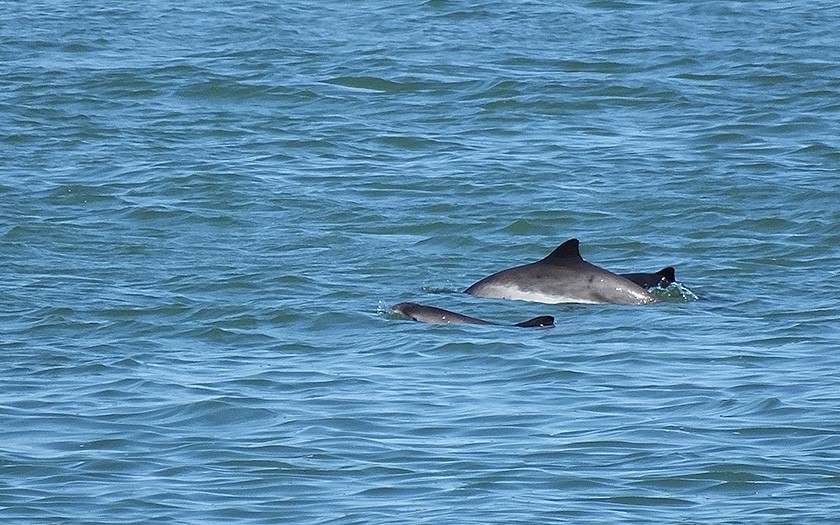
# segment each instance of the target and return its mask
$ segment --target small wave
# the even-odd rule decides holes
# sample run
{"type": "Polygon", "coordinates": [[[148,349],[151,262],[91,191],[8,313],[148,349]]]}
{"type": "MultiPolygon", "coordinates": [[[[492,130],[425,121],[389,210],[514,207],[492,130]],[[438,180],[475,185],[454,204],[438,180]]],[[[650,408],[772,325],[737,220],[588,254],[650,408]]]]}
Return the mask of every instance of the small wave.
{"type": "Polygon", "coordinates": [[[666,300],[679,300],[687,302],[699,300],[699,297],[691,290],[686,286],[677,282],[675,282],[670,284],[667,288],[655,288],[650,291],[656,298],[666,300]]]}
{"type": "Polygon", "coordinates": [[[377,315],[381,315],[386,316],[391,315],[392,311],[391,307],[382,300],[380,300],[377,305],[376,312],[377,315]]]}
{"type": "Polygon", "coordinates": [[[348,88],[368,91],[389,92],[397,92],[407,90],[406,85],[396,82],[373,76],[342,76],[325,80],[326,83],[348,88]]]}
{"type": "Polygon", "coordinates": [[[456,288],[445,286],[430,285],[426,285],[421,288],[422,291],[426,293],[439,294],[459,294],[463,292],[462,288],[456,288]]]}

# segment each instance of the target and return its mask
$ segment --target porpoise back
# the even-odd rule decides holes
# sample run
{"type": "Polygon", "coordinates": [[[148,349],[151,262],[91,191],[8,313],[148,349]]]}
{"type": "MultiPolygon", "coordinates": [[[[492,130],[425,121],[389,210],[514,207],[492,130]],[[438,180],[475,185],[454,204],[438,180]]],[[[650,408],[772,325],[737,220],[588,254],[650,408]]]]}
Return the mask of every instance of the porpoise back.
{"type": "Polygon", "coordinates": [[[667,288],[672,283],[676,282],[674,267],[669,266],[653,273],[631,273],[619,274],[623,277],[635,283],[641,287],[647,289],[657,287],[667,288]]]}
{"type": "MultiPolygon", "coordinates": [[[[491,325],[498,324],[435,307],[408,302],[404,302],[393,306],[391,310],[412,320],[422,322],[434,324],[468,324],[491,325]]],[[[554,318],[551,316],[541,316],[513,325],[513,326],[530,328],[531,327],[545,327],[554,325],[554,318]]]]}
{"type": "Polygon", "coordinates": [[[540,261],[500,271],[477,282],[464,291],[475,296],[530,301],[552,304],[563,303],[617,304],[639,305],[655,302],[655,297],[637,284],[621,276],[587,262],[580,256],[578,239],[569,239],[540,261]]]}

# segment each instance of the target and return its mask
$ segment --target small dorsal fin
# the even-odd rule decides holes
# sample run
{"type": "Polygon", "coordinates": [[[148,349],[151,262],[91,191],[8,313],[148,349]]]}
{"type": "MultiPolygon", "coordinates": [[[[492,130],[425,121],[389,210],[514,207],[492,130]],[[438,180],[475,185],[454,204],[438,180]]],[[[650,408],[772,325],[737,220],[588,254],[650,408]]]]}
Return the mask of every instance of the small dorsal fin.
{"type": "Polygon", "coordinates": [[[524,322],[518,323],[513,326],[528,328],[537,327],[549,327],[554,325],[554,316],[539,316],[524,322]]]}
{"type": "Polygon", "coordinates": [[[566,241],[560,245],[546,257],[541,261],[549,263],[572,260],[582,260],[579,250],[579,239],[573,238],[566,241]]]}
{"type": "Polygon", "coordinates": [[[670,283],[676,282],[675,275],[675,267],[668,266],[660,270],[657,274],[659,275],[670,283]]]}

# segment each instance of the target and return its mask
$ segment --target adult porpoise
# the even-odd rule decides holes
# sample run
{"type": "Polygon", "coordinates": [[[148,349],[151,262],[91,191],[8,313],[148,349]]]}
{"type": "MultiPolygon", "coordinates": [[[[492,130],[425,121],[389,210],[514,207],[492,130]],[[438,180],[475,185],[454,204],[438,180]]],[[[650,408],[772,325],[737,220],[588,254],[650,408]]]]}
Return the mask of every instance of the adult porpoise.
{"type": "Polygon", "coordinates": [[[656,301],[655,297],[642,287],[628,279],[587,262],[580,256],[578,239],[570,239],[559,246],[545,258],[533,263],[504,270],[486,277],[467,288],[465,292],[475,296],[530,301],[552,304],[563,303],[617,304],[630,304],[635,305],[651,303],[656,301]]]}
{"type": "MultiPolygon", "coordinates": [[[[468,324],[491,325],[498,324],[480,319],[460,314],[439,308],[430,306],[421,305],[416,303],[404,302],[393,306],[392,311],[400,314],[412,320],[422,322],[436,324],[468,324]]],[[[551,316],[541,316],[513,325],[519,327],[545,327],[554,325],[554,318],[551,316]]]]}

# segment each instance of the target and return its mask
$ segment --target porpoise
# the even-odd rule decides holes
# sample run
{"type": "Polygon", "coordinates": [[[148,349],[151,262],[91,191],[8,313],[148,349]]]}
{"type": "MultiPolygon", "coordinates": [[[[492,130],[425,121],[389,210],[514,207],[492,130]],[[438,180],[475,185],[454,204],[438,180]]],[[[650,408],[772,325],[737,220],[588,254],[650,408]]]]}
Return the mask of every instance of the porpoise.
{"type": "MultiPolygon", "coordinates": [[[[392,311],[400,314],[412,320],[422,322],[436,324],[467,324],[494,325],[498,324],[435,307],[422,305],[415,303],[405,302],[397,304],[392,307],[392,311]]],[[[513,325],[519,327],[546,327],[555,325],[553,316],[541,316],[513,325]]]]}
{"type": "Polygon", "coordinates": [[[676,282],[674,267],[669,266],[653,273],[634,273],[618,274],[642,287],[647,289],[655,287],[667,288],[671,284],[676,282]]]}
{"type": "Polygon", "coordinates": [[[540,261],[500,271],[477,282],[464,291],[469,294],[481,297],[510,299],[554,304],[562,303],[619,304],[638,305],[656,302],[656,298],[642,287],[628,279],[587,262],[580,256],[578,239],[569,239],[540,261]]]}

